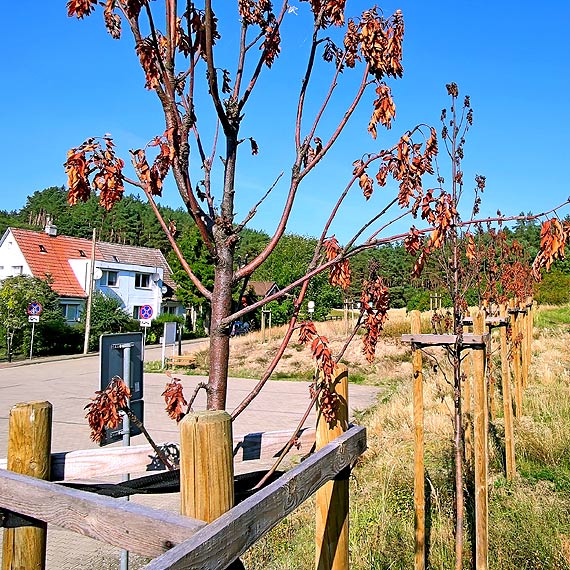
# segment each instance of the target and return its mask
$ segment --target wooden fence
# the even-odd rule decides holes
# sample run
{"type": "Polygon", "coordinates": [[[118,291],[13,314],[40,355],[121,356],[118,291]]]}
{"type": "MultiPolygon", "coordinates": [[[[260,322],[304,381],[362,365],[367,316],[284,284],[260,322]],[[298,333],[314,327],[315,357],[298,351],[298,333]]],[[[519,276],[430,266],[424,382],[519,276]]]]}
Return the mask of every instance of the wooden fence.
{"type": "MultiPolygon", "coordinates": [[[[335,381],[342,406],[336,422],[324,425],[322,415],[318,414],[317,430],[304,430],[299,439],[300,449],[308,449],[316,439],[317,451],[278,479],[220,516],[194,518],[58,485],[55,480],[104,476],[153,468],[152,453],[149,446],[100,450],[87,450],[50,455],[51,405],[45,401],[17,405],[11,410],[8,458],[0,470],[0,508],[12,518],[16,515],[32,520],[35,525],[5,529],[2,570],[45,567],[45,531],[48,523],[154,559],[145,567],[150,570],[192,568],[208,570],[226,568],[261,537],[318,490],[316,543],[318,547],[315,566],[320,570],[340,570],[348,568],[348,469],[366,449],[366,428],[347,425],[346,368],[339,370],[335,381]],[[38,459],[43,453],[42,472],[38,473],[38,459]]],[[[240,460],[275,456],[285,443],[285,432],[253,434],[232,441],[230,428],[227,442],[211,442],[206,455],[213,456],[220,452],[240,460]]],[[[197,464],[193,469],[206,479],[195,490],[190,490],[181,471],[181,500],[199,507],[202,498],[194,494],[206,495],[207,502],[215,494],[211,476],[227,477],[228,473],[216,474],[216,469],[209,467],[202,472],[197,464]]],[[[211,426],[223,412],[215,412],[203,422],[189,414],[187,424],[206,424],[206,433],[191,436],[194,441],[211,436],[211,426]]],[[[184,465],[184,455],[193,444],[181,440],[181,452],[184,465]]],[[[233,486],[233,470],[230,465],[229,474],[233,486]]]]}

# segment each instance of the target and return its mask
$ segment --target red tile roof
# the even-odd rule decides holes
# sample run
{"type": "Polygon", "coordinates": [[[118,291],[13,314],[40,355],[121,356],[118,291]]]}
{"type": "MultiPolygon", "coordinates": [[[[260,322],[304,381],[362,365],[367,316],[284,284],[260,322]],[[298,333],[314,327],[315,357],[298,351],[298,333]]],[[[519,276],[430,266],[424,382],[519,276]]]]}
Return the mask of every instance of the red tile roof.
{"type": "Polygon", "coordinates": [[[15,228],[11,228],[12,233],[34,277],[44,279],[48,278],[52,280],[51,287],[61,296],[86,298],[86,293],[78,281],[69,263],[68,259],[79,259],[83,257],[79,251],[83,251],[88,260],[91,254],[91,241],[86,239],[63,236],[50,236],[45,233],[26,230],[15,228]]]}
{"type": "MultiPolygon", "coordinates": [[[[33,231],[16,228],[10,228],[18,245],[31,269],[33,276],[44,279],[49,276],[52,280],[51,286],[60,296],[77,297],[87,297],[86,293],[78,281],[69,263],[69,259],[89,259],[91,255],[92,240],[61,235],[50,236],[44,232],[33,231]]],[[[174,289],[175,285],[171,278],[171,270],[162,253],[159,249],[139,247],[101,242],[96,242],[95,260],[153,267],[161,267],[164,271],[164,282],[174,289]]]]}

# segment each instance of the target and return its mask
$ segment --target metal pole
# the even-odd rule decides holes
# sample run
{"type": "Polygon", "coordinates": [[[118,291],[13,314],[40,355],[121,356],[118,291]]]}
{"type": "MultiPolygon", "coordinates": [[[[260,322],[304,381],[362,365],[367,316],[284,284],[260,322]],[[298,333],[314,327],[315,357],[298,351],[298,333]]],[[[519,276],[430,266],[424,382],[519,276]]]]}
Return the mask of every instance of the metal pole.
{"type": "MultiPolygon", "coordinates": [[[[131,346],[128,345],[123,348],[123,379],[125,384],[130,391],[131,388],[131,371],[130,367],[131,353],[131,346]]],[[[124,413],[122,422],[123,436],[122,440],[123,444],[123,447],[130,447],[130,420],[128,415],[124,413]]],[[[120,566],[120,570],[128,570],[129,566],[129,550],[121,550],[120,566]]],[[[122,480],[127,482],[130,478],[130,474],[125,474],[122,480]]],[[[130,399],[127,399],[127,405],[130,406],[130,399]]],[[[129,498],[127,495],[126,499],[128,502],[129,498]]]]}
{"type": "Polygon", "coordinates": [[[93,227],[92,242],[90,269],[89,286],[88,293],[86,311],[85,333],[83,354],[88,354],[89,339],[91,324],[91,317],[92,301],[94,278],[95,255],[96,245],[96,229],[93,227]]]}
{"type": "Polygon", "coordinates": [[[32,322],[31,340],[30,347],[30,352],[29,357],[30,361],[32,359],[33,347],[34,338],[35,326],[35,322],[32,322]]]}

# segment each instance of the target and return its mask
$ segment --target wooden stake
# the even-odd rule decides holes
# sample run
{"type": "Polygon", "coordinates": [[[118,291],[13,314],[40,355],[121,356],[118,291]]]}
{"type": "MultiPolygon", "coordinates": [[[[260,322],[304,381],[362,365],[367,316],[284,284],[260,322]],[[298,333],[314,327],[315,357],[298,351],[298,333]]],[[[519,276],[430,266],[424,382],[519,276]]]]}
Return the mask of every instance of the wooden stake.
{"type": "MultiPolygon", "coordinates": [[[[506,327],[500,327],[500,334],[501,372],[505,434],[505,457],[506,477],[508,481],[512,481],[516,473],[514,436],[513,413],[510,372],[508,358],[507,333],[506,327]]],[[[503,303],[500,307],[500,316],[506,318],[507,312],[506,307],[503,303]]]]}
{"type": "MultiPolygon", "coordinates": [[[[475,502],[476,552],[475,569],[480,570],[487,570],[488,566],[488,446],[487,442],[488,424],[488,415],[487,392],[485,369],[485,350],[478,350],[473,353],[474,375],[474,430],[475,472],[475,502]]],[[[474,334],[483,334],[485,326],[485,311],[478,310],[473,313],[474,334]]]]}
{"type": "MultiPolygon", "coordinates": [[[[520,332],[522,336],[521,343],[521,384],[524,391],[528,383],[528,347],[529,343],[528,334],[528,310],[525,312],[520,312],[520,332]]],[[[523,308],[522,303],[519,303],[519,308],[523,308]]]]}
{"type": "MultiPolygon", "coordinates": [[[[340,474],[337,479],[326,483],[316,493],[316,570],[349,570],[349,487],[348,472],[340,474]]],[[[318,408],[317,413],[316,446],[318,450],[334,440],[348,429],[348,375],[346,366],[338,365],[335,370],[331,390],[335,392],[338,396],[339,405],[336,411],[336,419],[329,423],[318,408]]]]}
{"type": "Polygon", "coordinates": [[[181,451],[180,470],[181,514],[210,523],[233,507],[234,502],[232,433],[231,418],[229,414],[223,411],[204,411],[187,414],[180,423],[181,451]]]}
{"type": "MultiPolygon", "coordinates": [[[[51,441],[52,407],[50,403],[45,401],[35,401],[17,404],[10,410],[7,467],[12,472],[48,480],[50,473],[51,441]]],[[[4,530],[2,570],[44,570],[46,560],[46,543],[47,525],[42,523],[37,526],[8,529],[4,530]]]]}
{"type": "MultiPolygon", "coordinates": [[[[471,469],[473,465],[473,416],[472,393],[472,379],[473,357],[473,350],[465,351],[462,362],[462,371],[464,378],[462,393],[463,397],[463,403],[462,407],[464,419],[464,435],[465,457],[466,461],[471,469]]],[[[469,327],[463,327],[464,333],[469,332],[469,327]]]]}
{"type": "Polygon", "coordinates": [[[533,302],[532,297],[528,297],[526,301],[526,308],[527,310],[525,322],[526,326],[525,328],[526,350],[526,358],[525,363],[526,367],[524,375],[524,387],[526,388],[528,382],[530,366],[532,359],[533,323],[534,319],[533,302]]]}
{"type": "MultiPolygon", "coordinates": [[[[413,385],[413,411],[414,433],[414,498],[415,520],[415,559],[414,566],[415,570],[424,570],[426,565],[425,524],[425,478],[424,455],[424,409],[422,355],[421,350],[412,345],[413,385]]],[[[411,334],[421,334],[421,313],[416,310],[411,312],[411,334]]]]}
{"type": "MultiPolygon", "coordinates": [[[[519,337],[520,329],[520,317],[516,311],[511,314],[512,348],[513,381],[515,394],[515,414],[518,419],[522,416],[522,402],[523,398],[521,368],[521,345],[519,337]]],[[[512,299],[509,305],[512,309],[516,309],[519,306],[512,299]]]]}

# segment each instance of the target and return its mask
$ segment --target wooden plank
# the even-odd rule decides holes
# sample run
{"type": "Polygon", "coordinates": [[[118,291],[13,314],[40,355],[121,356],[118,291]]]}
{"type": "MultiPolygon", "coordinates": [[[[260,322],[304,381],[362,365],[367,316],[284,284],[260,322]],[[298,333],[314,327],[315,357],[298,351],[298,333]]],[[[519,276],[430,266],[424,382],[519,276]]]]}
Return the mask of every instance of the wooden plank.
{"type": "MultiPolygon", "coordinates": [[[[349,566],[349,484],[348,476],[332,481],[328,481],[316,491],[316,507],[315,540],[316,549],[315,568],[319,570],[348,570],[349,566]]],[[[348,371],[346,365],[340,364],[335,369],[331,384],[331,393],[335,393],[339,399],[334,419],[328,422],[317,402],[316,450],[321,449],[343,434],[348,428],[348,371]]]]}
{"type": "MultiPolygon", "coordinates": [[[[51,432],[52,424],[52,405],[46,401],[35,401],[17,404],[10,409],[9,422],[8,460],[10,469],[15,472],[40,479],[45,479],[49,478],[50,468],[51,432]]],[[[2,570],[17,570],[28,568],[35,570],[44,570],[46,561],[47,527],[44,522],[31,527],[11,528],[6,530],[4,534],[2,553],[2,570]]]]}
{"type": "Polygon", "coordinates": [[[53,483],[18,474],[8,471],[0,470],[0,507],[31,517],[35,518],[115,546],[146,556],[157,557],[173,545],[182,543],[199,530],[206,526],[205,522],[192,519],[173,513],[150,508],[134,503],[63,487],[53,483]]]}
{"type": "MultiPolygon", "coordinates": [[[[51,481],[82,479],[101,479],[109,476],[127,473],[139,473],[164,470],[164,466],[158,461],[150,444],[127,447],[107,447],[56,453],[51,454],[51,481]]],[[[269,460],[277,456],[291,437],[291,430],[281,430],[270,432],[258,432],[233,437],[234,463],[256,460],[269,460]]],[[[289,455],[306,455],[315,443],[315,428],[304,428],[298,439],[298,446],[294,446],[289,455]]],[[[0,469],[7,469],[7,459],[0,459],[0,469]]],[[[178,455],[180,445],[171,443],[164,445],[174,446],[178,455]]]]}
{"type": "Polygon", "coordinates": [[[146,570],[179,570],[198,567],[202,570],[218,570],[224,568],[243,553],[256,541],[301,504],[326,482],[334,477],[366,450],[366,429],[360,426],[354,426],[333,442],[327,445],[273,483],[247,499],[197,533],[192,538],[144,566],[146,570]]]}
{"type": "MultiPolygon", "coordinates": [[[[442,345],[440,346],[453,345],[456,343],[457,337],[455,334],[403,334],[401,338],[402,342],[415,344],[419,346],[431,346],[442,345]]],[[[487,334],[463,334],[463,345],[469,348],[480,348],[484,347],[488,336],[487,334]]]]}
{"type": "MultiPolygon", "coordinates": [[[[504,317],[501,316],[497,317],[486,317],[485,322],[485,326],[508,326],[510,318],[507,316],[504,317]]],[[[463,317],[463,325],[470,326],[473,324],[473,317],[463,317]]]]}

